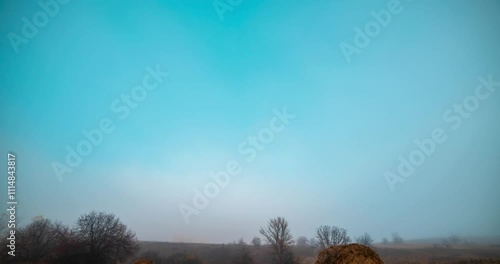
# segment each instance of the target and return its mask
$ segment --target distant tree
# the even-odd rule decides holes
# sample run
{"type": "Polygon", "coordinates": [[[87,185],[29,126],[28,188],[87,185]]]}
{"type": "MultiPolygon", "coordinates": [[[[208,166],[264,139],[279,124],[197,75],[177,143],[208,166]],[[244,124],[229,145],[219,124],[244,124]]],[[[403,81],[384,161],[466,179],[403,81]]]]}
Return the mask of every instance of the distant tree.
{"type": "Polygon", "coordinates": [[[456,245],[462,242],[462,239],[457,235],[451,235],[448,239],[448,240],[451,244],[456,245]]]}
{"type": "Polygon", "coordinates": [[[85,248],[85,258],[87,263],[99,264],[121,262],[126,260],[135,254],[138,249],[138,242],[135,234],[114,215],[103,212],[97,212],[93,211],[83,215],[77,220],[75,231],[77,238],[85,248]]]}
{"type": "Polygon", "coordinates": [[[228,263],[228,256],[232,256],[233,257],[235,256],[234,247],[230,246],[227,244],[221,244],[220,246],[212,248],[205,257],[206,258],[204,260],[208,263],[228,263]]]}
{"type": "Polygon", "coordinates": [[[316,247],[318,242],[317,242],[316,238],[312,237],[311,239],[310,237],[308,244],[310,245],[308,246],[315,247],[316,247]]]}
{"type": "Polygon", "coordinates": [[[278,218],[270,219],[266,227],[260,227],[260,234],[264,236],[265,240],[271,247],[276,257],[276,264],[284,264],[288,263],[290,257],[288,253],[290,248],[294,243],[293,236],[291,235],[288,223],[285,219],[281,217],[276,217],[278,218]]]}
{"type": "Polygon", "coordinates": [[[364,233],[364,234],[359,237],[358,237],[355,239],[357,244],[359,244],[367,246],[371,246],[373,242],[373,240],[371,236],[367,233],[364,233]]]}
{"type": "Polygon", "coordinates": [[[395,244],[402,244],[403,242],[403,240],[400,235],[396,232],[392,234],[392,243],[395,244]]]}
{"type": "Polygon", "coordinates": [[[261,245],[261,239],[258,237],[254,237],[251,242],[252,244],[255,248],[259,248],[261,245]]]}
{"type": "Polygon", "coordinates": [[[387,238],[385,236],[382,241],[382,244],[387,245],[389,243],[387,238]]]}
{"type": "Polygon", "coordinates": [[[250,252],[249,252],[247,244],[242,240],[244,239],[240,239],[239,247],[239,251],[238,255],[234,258],[232,263],[235,264],[253,264],[254,262],[254,260],[250,252]]]}
{"type": "Polygon", "coordinates": [[[316,231],[317,246],[323,249],[336,245],[342,245],[347,244],[351,242],[351,238],[347,234],[347,229],[341,228],[334,226],[320,226],[316,231]]]}
{"type": "Polygon", "coordinates": [[[303,247],[308,245],[308,240],[305,236],[301,236],[297,238],[296,242],[296,246],[298,246],[303,247]]]}
{"type": "Polygon", "coordinates": [[[247,244],[244,240],[244,238],[241,238],[239,239],[237,244],[241,246],[247,245],[247,244]]]}

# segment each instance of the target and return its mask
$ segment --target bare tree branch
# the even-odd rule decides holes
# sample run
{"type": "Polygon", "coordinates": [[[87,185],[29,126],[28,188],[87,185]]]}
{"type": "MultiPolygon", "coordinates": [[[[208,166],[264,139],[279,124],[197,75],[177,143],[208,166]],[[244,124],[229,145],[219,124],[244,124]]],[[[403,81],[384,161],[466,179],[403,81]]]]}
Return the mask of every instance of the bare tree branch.
{"type": "Polygon", "coordinates": [[[264,237],[265,241],[271,246],[274,252],[277,257],[277,264],[285,264],[287,260],[287,254],[290,248],[294,243],[293,237],[290,232],[287,221],[283,217],[279,217],[270,220],[265,228],[261,227],[260,232],[264,237]]]}
{"type": "Polygon", "coordinates": [[[317,246],[323,249],[336,245],[342,245],[347,244],[351,242],[351,238],[347,234],[347,229],[341,228],[334,226],[320,226],[316,231],[317,246]]]}

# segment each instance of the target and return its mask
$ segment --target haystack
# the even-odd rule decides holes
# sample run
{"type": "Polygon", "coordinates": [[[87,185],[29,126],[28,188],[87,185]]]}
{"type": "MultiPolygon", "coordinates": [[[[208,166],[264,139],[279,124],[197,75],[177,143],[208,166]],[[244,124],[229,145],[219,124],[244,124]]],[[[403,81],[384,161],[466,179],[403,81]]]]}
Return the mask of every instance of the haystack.
{"type": "Polygon", "coordinates": [[[369,247],[363,245],[355,244],[351,244],[347,245],[339,245],[330,247],[321,251],[315,264],[383,264],[383,262],[375,251],[374,251],[369,247]]]}
{"type": "Polygon", "coordinates": [[[132,263],[135,264],[154,264],[153,261],[149,260],[145,258],[140,258],[136,260],[132,263]]]}

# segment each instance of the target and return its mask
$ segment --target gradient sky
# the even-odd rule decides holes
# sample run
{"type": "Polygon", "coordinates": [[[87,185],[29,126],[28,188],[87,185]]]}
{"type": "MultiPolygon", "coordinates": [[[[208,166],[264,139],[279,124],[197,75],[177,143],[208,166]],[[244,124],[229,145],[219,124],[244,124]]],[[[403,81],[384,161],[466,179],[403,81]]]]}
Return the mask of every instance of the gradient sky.
{"type": "MultiPolygon", "coordinates": [[[[21,35],[22,17],[31,17],[42,8],[34,1],[2,1],[0,5],[0,151],[4,158],[9,150],[17,154],[18,215],[24,225],[34,216],[40,215],[72,225],[81,214],[97,209],[114,213],[144,240],[199,242],[230,242],[244,236],[249,241],[271,217],[282,216],[288,219],[293,235],[311,237],[320,224],[345,227],[353,237],[368,231],[377,241],[397,231],[404,239],[457,235],[500,235],[500,118],[500,93],[494,93],[455,131],[442,118],[445,111],[474,93],[479,77],[491,75],[500,82],[500,3],[496,1],[401,1],[403,9],[360,54],[352,55],[352,63],[347,63],[338,44],[344,42],[353,44],[355,30],[373,19],[369,11],[385,9],[389,1],[244,1],[221,20],[210,1],[73,1],[60,7],[59,12],[15,53],[7,36],[11,32],[21,35]],[[443,128],[449,139],[392,193],[384,177],[386,170],[396,170],[399,155],[406,155],[416,148],[414,140],[429,137],[433,128],[443,128]],[[178,209],[180,203],[191,203],[194,188],[201,188],[210,181],[209,172],[222,170],[231,159],[240,160],[243,171],[187,225],[178,209]],[[67,145],[73,147],[84,138],[82,131],[96,128],[102,118],[112,119],[117,127],[60,183],[50,164],[65,161],[67,145]],[[122,121],[109,107],[113,101],[140,84],[148,66],[158,65],[171,75],[122,121]],[[276,110],[285,107],[297,117],[249,164],[238,151],[239,143],[265,128],[276,110]]],[[[6,162],[0,161],[0,170],[6,172],[6,162]]],[[[6,175],[0,186],[5,191],[6,175]]]]}

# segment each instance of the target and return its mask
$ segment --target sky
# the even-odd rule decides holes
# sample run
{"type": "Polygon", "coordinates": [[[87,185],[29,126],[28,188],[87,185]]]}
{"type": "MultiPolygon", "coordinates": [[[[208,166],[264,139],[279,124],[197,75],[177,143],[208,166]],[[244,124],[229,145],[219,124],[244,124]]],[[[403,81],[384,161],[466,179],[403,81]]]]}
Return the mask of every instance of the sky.
{"type": "MultiPolygon", "coordinates": [[[[226,243],[244,237],[248,242],[269,219],[279,216],[287,218],[293,235],[312,237],[320,224],[344,227],[353,238],[368,231],[377,241],[397,231],[405,240],[453,235],[500,236],[500,118],[500,93],[494,89],[500,87],[500,3],[496,1],[414,1],[404,0],[336,1],[184,1],[39,1],[1,1],[0,6],[0,131],[1,171],[7,172],[7,152],[16,154],[17,219],[27,225],[32,217],[40,215],[72,226],[81,214],[96,210],[115,214],[138,235],[139,240],[226,243]],[[230,176],[228,184],[219,184],[209,175],[221,172],[230,176]],[[79,148],[85,155],[67,162],[68,155],[79,148]],[[94,134],[93,144],[85,134],[94,134]]],[[[7,190],[6,173],[0,188],[7,190]]],[[[6,191],[2,191],[2,201],[7,202],[6,191]]]]}

